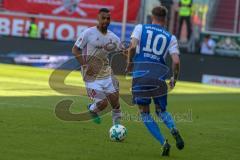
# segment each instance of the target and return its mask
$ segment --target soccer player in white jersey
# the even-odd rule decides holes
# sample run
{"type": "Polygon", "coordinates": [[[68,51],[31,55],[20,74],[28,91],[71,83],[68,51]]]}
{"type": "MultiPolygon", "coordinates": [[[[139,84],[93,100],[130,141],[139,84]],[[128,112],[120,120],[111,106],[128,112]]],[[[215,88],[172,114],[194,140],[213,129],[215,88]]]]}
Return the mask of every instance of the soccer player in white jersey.
{"type": "Polygon", "coordinates": [[[120,124],[121,114],[119,99],[119,88],[117,79],[113,75],[112,70],[109,63],[108,56],[119,48],[120,44],[120,39],[112,32],[107,29],[110,23],[110,11],[105,8],[101,8],[98,13],[98,22],[97,26],[91,27],[83,31],[73,46],[72,51],[78,61],[81,65],[82,75],[84,80],[88,95],[94,102],[88,106],[88,108],[93,117],[93,118],[96,123],[100,123],[99,112],[103,110],[107,107],[109,102],[112,107],[112,116],[113,124],[120,124]]]}
{"type": "Polygon", "coordinates": [[[162,156],[168,156],[170,149],[170,145],[161,133],[159,127],[150,113],[150,108],[151,100],[153,99],[155,106],[156,115],[163,121],[175,139],[177,148],[181,150],[184,148],[184,142],[177,129],[171,114],[167,112],[167,86],[165,80],[168,72],[168,68],[165,61],[167,55],[170,54],[172,61],[172,77],[170,83],[170,87],[173,88],[174,87],[179,74],[180,64],[178,44],[175,36],[168,32],[164,27],[166,23],[167,9],[164,7],[161,6],[153,8],[152,13],[152,24],[137,25],[134,30],[131,37],[131,43],[128,54],[128,60],[127,71],[132,72],[133,76],[132,90],[133,96],[133,101],[139,108],[141,117],[144,124],[148,130],[157,141],[159,141],[162,146],[162,156]]]}

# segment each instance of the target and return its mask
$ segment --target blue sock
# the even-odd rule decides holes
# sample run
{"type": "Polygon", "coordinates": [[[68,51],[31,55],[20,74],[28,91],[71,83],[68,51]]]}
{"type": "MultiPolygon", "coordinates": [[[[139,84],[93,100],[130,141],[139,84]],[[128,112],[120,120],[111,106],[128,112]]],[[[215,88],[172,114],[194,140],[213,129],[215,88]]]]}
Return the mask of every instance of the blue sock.
{"type": "Polygon", "coordinates": [[[171,130],[171,129],[176,128],[174,121],[170,113],[165,111],[166,112],[157,112],[158,117],[161,118],[167,127],[168,128],[171,130]]]}
{"type": "Polygon", "coordinates": [[[141,113],[141,116],[142,120],[150,133],[163,145],[165,140],[162,134],[161,133],[159,128],[157,124],[149,113],[141,113]]]}

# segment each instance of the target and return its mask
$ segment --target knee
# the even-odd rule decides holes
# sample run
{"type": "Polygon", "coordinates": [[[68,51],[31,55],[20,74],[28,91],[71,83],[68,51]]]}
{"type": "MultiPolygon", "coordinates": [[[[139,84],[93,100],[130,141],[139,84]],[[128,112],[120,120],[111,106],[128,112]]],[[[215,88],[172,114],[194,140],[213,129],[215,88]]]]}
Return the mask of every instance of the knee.
{"type": "Polygon", "coordinates": [[[112,105],[111,105],[113,109],[120,109],[120,104],[117,100],[117,102],[112,103],[112,105]]]}
{"type": "Polygon", "coordinates": [[[156,110],[155,113],[158,115],[163,114],[167,111],[166,110],[162,111],[163,110],[156,110]]]}
{"type": "Polygon", "coordinates": [[[107,107],[108,103],[107,99],[104,99],[102,103],[103,106],[106,107],[107,107]]]}
{"type": "Polygon", "coordinates": [[[166,107],[156,107],[155,112],[158,116],[159,115],[165,112],[166,112],[166,107]]]}

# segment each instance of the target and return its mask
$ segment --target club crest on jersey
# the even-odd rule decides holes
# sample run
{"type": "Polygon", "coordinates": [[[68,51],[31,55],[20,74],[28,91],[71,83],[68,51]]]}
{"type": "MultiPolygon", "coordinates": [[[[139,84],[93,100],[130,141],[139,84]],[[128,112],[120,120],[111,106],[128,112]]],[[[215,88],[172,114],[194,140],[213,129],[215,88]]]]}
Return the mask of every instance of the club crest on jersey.
{"type": "Polygon", "coordinates": [[[104,46],[104,49],[107,51],[114,51],[116,49],[117,45],[117,44],[112,42],[112,40],[104,46]]]}

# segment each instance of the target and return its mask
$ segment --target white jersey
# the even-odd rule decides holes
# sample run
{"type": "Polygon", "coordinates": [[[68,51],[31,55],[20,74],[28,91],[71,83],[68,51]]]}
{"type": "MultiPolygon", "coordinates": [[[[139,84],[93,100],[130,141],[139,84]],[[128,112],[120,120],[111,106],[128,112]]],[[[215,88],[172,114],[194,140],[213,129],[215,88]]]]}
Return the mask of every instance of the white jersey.
{"type": "Polygon", "coordinates": [[[113,73],[109,64],[108,55],[113,52],[119,49],[120,43],[120,39],[112,32],[108,30],[106,34],[101,33],[97,28],[96,26],[87,29],[82,32],[75,44],[78,48],[82,49],[82,53],[86,64],[91,65],[96,69],[99,69],[98,73],[95,78],[98,79],[102,79],[108,77],[113,73]]]}

